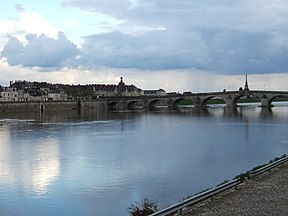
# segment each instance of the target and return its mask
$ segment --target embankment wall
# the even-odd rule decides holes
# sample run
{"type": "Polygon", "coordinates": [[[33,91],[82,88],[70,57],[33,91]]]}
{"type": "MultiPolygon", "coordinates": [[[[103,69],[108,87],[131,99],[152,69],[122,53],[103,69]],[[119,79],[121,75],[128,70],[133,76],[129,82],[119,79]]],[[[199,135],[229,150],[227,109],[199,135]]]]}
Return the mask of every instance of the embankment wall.
{"type": "Polygon", "coordinates": [[[55,110],[76,109],[101,109],[105,108],[105,103],[101,101],[34,101],[28,101],[26,102],[0,102],[0,112],[11,112],[32,111],[36,111],[55,110]]]}

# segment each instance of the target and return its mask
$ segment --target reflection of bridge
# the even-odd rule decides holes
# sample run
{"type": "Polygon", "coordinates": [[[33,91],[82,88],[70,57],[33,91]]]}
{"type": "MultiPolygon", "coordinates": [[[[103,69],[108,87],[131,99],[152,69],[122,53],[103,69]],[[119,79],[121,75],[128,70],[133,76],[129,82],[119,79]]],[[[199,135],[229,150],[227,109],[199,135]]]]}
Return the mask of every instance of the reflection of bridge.
{"type": "Polygon", "coordinates": [[[171,109],[177,109],[179,102],[186,99],[192,101],[195,107],[205,107],[209,100],[216,98],[221,99],[226,103],[226,107],[237,107],[237,101],[241,98],[259,98],[262,107],[270,107],[273,100],[277,98],[288,98],[288,91],[259,91],[246,89],[241,91],[230,91],[203,93],[179,94],[169,95],[154,97],[131,97],[115,98],[107,100],[106,104],[109,108],[124,109],[135,109],[138,107],[150,109],[155,109],[159,105],[164,105],[171,109]]]}

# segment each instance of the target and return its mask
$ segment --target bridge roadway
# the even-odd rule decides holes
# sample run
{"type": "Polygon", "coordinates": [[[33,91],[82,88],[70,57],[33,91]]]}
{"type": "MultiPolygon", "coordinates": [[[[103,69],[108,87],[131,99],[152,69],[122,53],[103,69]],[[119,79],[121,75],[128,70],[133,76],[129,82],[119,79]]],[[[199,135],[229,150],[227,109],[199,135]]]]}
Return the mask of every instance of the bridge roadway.
{"type": "Polygon", "coordinates": [[[247,97],[256,98],[260,99],[261,107],[272,107],[272,101],[276,98],[288,98],[288,91],[269,91],[249,90],[244,91],[231,91],[215,92],[201,93],[179,94],[169,94],[162,96],[149,96],[121,97],[109,98],[106,102],[106,106],[110,109],[118,109],[133,110],[139,108],[153,110],[159,105],[167,106],[170,109],[177,109],[180,101],[187,99],[192,101],[195,107],[205,107],[210,99],[222,99],[225,103],[227,107],[236,107],[238,99],[247,97]]]}

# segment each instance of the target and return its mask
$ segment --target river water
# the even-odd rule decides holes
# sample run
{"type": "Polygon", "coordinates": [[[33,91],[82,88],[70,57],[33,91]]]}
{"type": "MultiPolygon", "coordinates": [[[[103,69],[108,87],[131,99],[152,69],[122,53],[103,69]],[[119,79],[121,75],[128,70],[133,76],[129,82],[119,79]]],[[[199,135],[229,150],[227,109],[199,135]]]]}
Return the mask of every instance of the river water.
{"type": "Polygon", "coordinates": [[[245,105],[233,110],[219,106],[210,107],[200,110],[185,107],[179,111],[169,111],[161,110],[150,112],[139,111],[115,112],[99,112],[91,110],[78,111],[74,110],[62,112],[0,114],[0,216],[12,216],[16,215],[27,216],[65,215],[74,216],[82,215],[89,216],[129,216],[127,208],[136,201],[141,201],[146,197],[158,202],[158,207],[162,208],[174,203],[203,190],[212,187],[225,180],[230,180],[235,176],[257,165],[265,163],[274,158],[288,153],[288,103],[275,103],[275,107],[270,110],[251,105],[245,105]]]}

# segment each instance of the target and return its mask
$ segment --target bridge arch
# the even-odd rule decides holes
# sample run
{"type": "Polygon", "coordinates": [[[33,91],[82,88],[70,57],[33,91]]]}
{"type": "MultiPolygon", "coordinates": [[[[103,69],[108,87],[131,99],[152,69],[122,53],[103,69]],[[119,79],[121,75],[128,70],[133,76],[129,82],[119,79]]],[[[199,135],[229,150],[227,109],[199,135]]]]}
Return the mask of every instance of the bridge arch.
{"type": "Polygon", "coordinates": [[[118,103],[117,101],[113,101],[113,102],[108,103],[108,109],[111,110],[115,110],[118,103]]]}
{"type": "Polygon", "coordinates": [[[242,103],[240,102],[245,103],[259,103],[259,107],[261,104],[261,96],[260,96],[256,94],[252,94],[248,95],[240,95],[235,98],[235,104],[239,106],[242,103]]]}
{"type": "Polygon", "coordinates": [[[175,109],[179,109],[179,106],[182,106],[180,105],[185,106],[194,105],[194,103],[192,99],[190,98],[184,97],[182,98],[178,98],[170,102],[169,107],[170,108],[175,109]]]}
{"type": "Polygon", "coordinates": [[[185,100],[187,98],[182,97],[184,98],[178,98],[172,102],[172,105],[176,105],[180,102],[185,100]]]}
{"type": "Polygon", "coordinates": [[[286,96],[280,95],[276,95],[269,97],[266,96],[266,95],[263,95],[262,99],[261,97],[261,106],[265,106],[269,107],[273,106],[272,102],[277,98],[284,98],[288,99],[288,96],[284,97],[286,96]],[[263,101],[263,105],[262,103],[263,101]]]}
{"type": "Polygon", "coordinates": [[[218,100],[214,102],[216,103],[214,104],[223,104],[227,103],[225,102],[225,98],[224,100],[223,98],[219,96],[211,95],[211,96],[204,98],[201,103],[201,106],[207,106],[210,100],[211,101],[213,99],[218,100]]]}
{"type": "Polygon", "coordinates": [[[138,102],[137,100],[132,100],[134,101],[129,101],[127,104],[127,109],[130,110],[135,110],[136,108],[136,106],[138,102]]]}
{"type": "Polygon", "coordinates": [[[158,99],[153,99],[155,100],[151,100],[148,104],[148,109],[151,110],[155,110],[156,109],[158,104],[159,104],[160,100],[158,99]]]}

